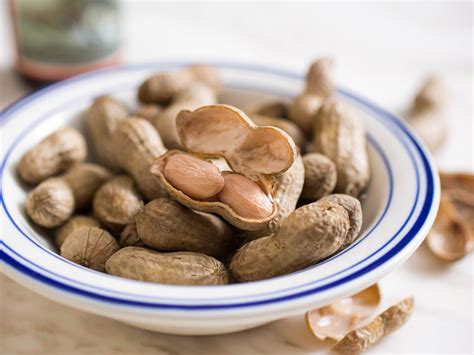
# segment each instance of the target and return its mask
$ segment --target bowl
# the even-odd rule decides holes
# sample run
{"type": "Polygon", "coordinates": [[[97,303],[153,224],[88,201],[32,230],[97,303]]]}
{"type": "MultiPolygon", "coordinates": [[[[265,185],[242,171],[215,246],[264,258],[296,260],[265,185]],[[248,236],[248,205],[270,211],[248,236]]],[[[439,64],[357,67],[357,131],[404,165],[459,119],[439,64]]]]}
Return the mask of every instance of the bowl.
{"type": "MultiPolygon", "coordinates": [[[[353,93],[340,89],[337,94],[361,111],[367,131],[372,178],[362,201],[364,222],[360,237],[348,248],[316,265],[292,274],[257,282],[219,286],[171,286],[135,281],[96,272],[73,263],[58,255],[45,231],[33,226],[24,215],[24,206],[27,190],[18,180],[15,171],[16,165],[23,153],[48,134],[62,126],[74,126],[84,131],[81,115],[96,96],[108,94],[118,97],[132,107],[137,106],[135,95],[138,84],[152,72],[176,69],[186,66],[191,63],[177,62],[134,65],[92,72],[45,88],[21,99],[3,111],[0,118],[3,143],[1,172],[2,224],[1,259],[3,272],[19,283],[57,302],[92,313],[108,317],[146,329],[175,334],[217,334],[243,330],[327,304],[369,286],[397,267],[413,253],[424,239],[436,216],[440,192],[438,176],[431,158],[423,144],[400,119],[353,93]]],[[[262,66],[236,63],[211,63],[222,75],[225,88],[221,101],[248,110],[258,104],[278,98],[287,100],[297,94],[304,86],[304,77],[299,74],[262,66]]]]}

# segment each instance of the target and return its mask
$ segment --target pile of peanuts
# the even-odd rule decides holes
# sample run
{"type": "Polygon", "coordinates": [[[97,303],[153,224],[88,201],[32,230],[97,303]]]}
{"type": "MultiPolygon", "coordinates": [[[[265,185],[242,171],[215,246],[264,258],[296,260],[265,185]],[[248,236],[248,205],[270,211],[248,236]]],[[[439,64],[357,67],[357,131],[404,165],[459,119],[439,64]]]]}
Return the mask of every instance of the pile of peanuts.
{"type": "Polygon", "coordinates": [[[362,224],[362,210],[358,198],[367,186],[370,176],[365,133],[359,111],[336,98],[332,75],[333,61],[323,57],[310,66],[304,91],[291,102],[271,102],[246,114],[237,108],[218,103],[222,86],[217,71],[203,64],[179,70],[155,74],[145,80],[138,89],[139,109],[133,112],[115,98],[107,96],[96,98],[84,116],[91,147],[80,131],[65,127],[52,133],[24,154],[18,165],[18,174],[22,181],[31,186],[25,205],[25,213],[34,224],[49,229],[61,256],[73,262],[100,272],[142,281],[182,285],[213,285],[260,280],[291,273],[311,266],[347,247],[358,237],[362,224]],[[90,149],[95,162],[84,162],[90,149]]]}

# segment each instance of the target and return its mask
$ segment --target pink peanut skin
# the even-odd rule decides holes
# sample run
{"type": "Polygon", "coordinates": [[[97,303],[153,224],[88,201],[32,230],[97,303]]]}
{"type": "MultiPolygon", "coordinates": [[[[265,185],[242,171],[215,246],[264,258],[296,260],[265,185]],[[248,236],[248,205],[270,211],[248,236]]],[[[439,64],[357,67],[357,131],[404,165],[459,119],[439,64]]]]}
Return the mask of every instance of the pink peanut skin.
{"type": "Polygon", "coordinates": [[[273,206],[272,202],[257,184],[243,175],[237,174],[226,174],[224,177],[224,187],[218,196],[219,200],[233,209],[236,213],[242,217],[250,219],[262,219],[271,215],[273,211],[273,206]]]}
{"type": "Polygon", "coordinates": [[[195,199],[206,199],[215,196],[221,191],[224,186],[224,179],[218,168],[213,164],[186,154],[178,154],[170,157],[165,165],[163,174],[168,181],[175,187],[187,195],[195,199]]]}

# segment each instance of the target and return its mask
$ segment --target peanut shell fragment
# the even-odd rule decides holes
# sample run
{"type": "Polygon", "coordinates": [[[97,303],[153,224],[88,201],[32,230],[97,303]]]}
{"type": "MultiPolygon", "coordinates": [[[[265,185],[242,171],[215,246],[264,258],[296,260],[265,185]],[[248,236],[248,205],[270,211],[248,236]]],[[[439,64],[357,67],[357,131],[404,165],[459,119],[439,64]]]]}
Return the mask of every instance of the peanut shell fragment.
{"type": "Polygon", "coordinates": [[[427,246],[433,254],[442,259],[448,261],[455,261],[467,255],[473,249],[473,239],[472,232],[468,223],[458,214],[449,194],[442,192],[438,213],[434,224],[426,239],[427,246]]]}
{"type": "Polygon", "coordinates": [[[161,198],[150,202],[135,216],[137,232],[140,238],[148,247],[159,250],[166,251],[191,251],[217,257],[223,256],[230,251],[234,243],[230,227],[218,217],[213,215],[195,212],[169,198],[161,198]]]}
{"type": "Polygon", "coordinates": [[[24,154],[21,159],[18,166],[18,173],[22,180],[31,184],[37,184],[52,176],[56,175],[66,170],[76,163],[84,160],[87,154],[87,147],[83,135],[76,130],[71,128],[62,128],[49,135],[24,154]]]}
{"type": "Polygon", "coordinates": [[[306,313],[306,322],[313,335],[322,340],[329,338],[336,340],[341,340],[345,335],[359,326],[366,318],[372,314],[379,305],[381,297],[378,285],[375,284],[351,296],[344,298],[322,308],[316,309],[306,313]]]}
{"type": "Polygon", "coordinates": [[[105,266],[107,273],[114,275],[136,280],[166,284],[181,285],[220,285],[228,283],[228,275],[224,265],[219,261],[209,256],[202,254],[190,252],[184,252],[162,253],[143,248],[133,247],[127,247],[120,250],[110,257],[105,266]]]}
{"type": "Polygon", "coordinates": [[[101,228],[93,227],[89,227],[87,228],[80,228],[76,230],[70,235],[65,240],[61,247],[61,256],[78,264],[101,272],[105,271],[105,263],[109,258],[113,254],[120,248],[111,234],[101,228]]]}
{"type": "Polygon", "coordinates": [[[388,308],[368,324],[352,331],[351,331],[330,350],[344,354],[351,354],[360,353],[379,341],[380,339],[396,330],[406,323],[413,310],[414,303],[414,299],[411,297],[403,300],[397,304],[388,308]]]}
{"type": "Polygon", "coordinates": [[[350,227],[348,214],[344,208],[332,201],[325,201],[308,204],[297,209],[283,221],[278,232],[274,235],[262,238],[249,242],[239,249],[232,259],[230,267],[233,276],[240,282],[253,281],[265,279],[286,274],[306,268],[335,253],[344,242],[350,227]]]}

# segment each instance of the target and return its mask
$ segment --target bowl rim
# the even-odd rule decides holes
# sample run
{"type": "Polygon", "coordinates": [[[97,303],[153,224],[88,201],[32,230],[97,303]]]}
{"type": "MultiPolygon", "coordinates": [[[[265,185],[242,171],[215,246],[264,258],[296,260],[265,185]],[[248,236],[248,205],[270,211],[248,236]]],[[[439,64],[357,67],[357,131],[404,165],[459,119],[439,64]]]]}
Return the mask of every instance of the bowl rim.
{"type": "MultiPolygon", "coordinates": [[[[417,153],[421,159],[427,179],[425,200],[415,223],[400,241],[379,258],[355,273],[346,276],[329,284],[285,296],[275,298],[235,304],[194,305],[168,304],[127,300],[95,293],[65,284],[37,272],[18,260],[23,258],[1,240],[0,243],[1,249],[0,251],[1,261],[22,274],[49,286],[97,301],[121,305],[144,307],[148,308],[190,310],[238,309],[251,307],[266,304],[276,304],[296,299],[341,285],[346,284],[376,270],[382,265],[387,269],[390,264],[403,261],[407,256],[402,253],[408,244],[415,243],[417,247],[424,238],[423,234],[432,224],[437,211],[439,196],[439,183],[435,168],[431,157],[422,143],[398,117],[380,108],[376,105],[347,90],[338,89],[338,93],[353,100],[373,111],[399,128],[416,148],[417,153]],[[9,251],[8,255],[4,249],[9,251]]],[[[193,63],[178,61],[162,63],[158,62],[129,65],[113,68],[104,69],[88,73],[54,84],[25,96],[7,107],[0,114],[0,125],[4,124],[12,113],[37,97],[41,96],[52,90],[57,90],[68,84],[86,79],[86,78],[111,72],[147,67],[159,70],[168,66],[179,67],[186,66],[193,63]]],[[[260,65],[229,62],[223,62],[203,61],[218,68],[243,69],[269,73],[302,81],[304,76],[294,72],[260,65]]],[[[6,215],[10,218],[3,199],[3,191],[0,190],[0,200],[6,215]]],[[[3,170],[5,165],[3,160],[0,175],[3,181],[3,170]]],[[[232,285],[214,287],[232,287],[232,285]]],[[[13,220],[10,221],[18,228],[13,220]]],[[[329,258],[326,262],[333,258],[329,258]]]]}

